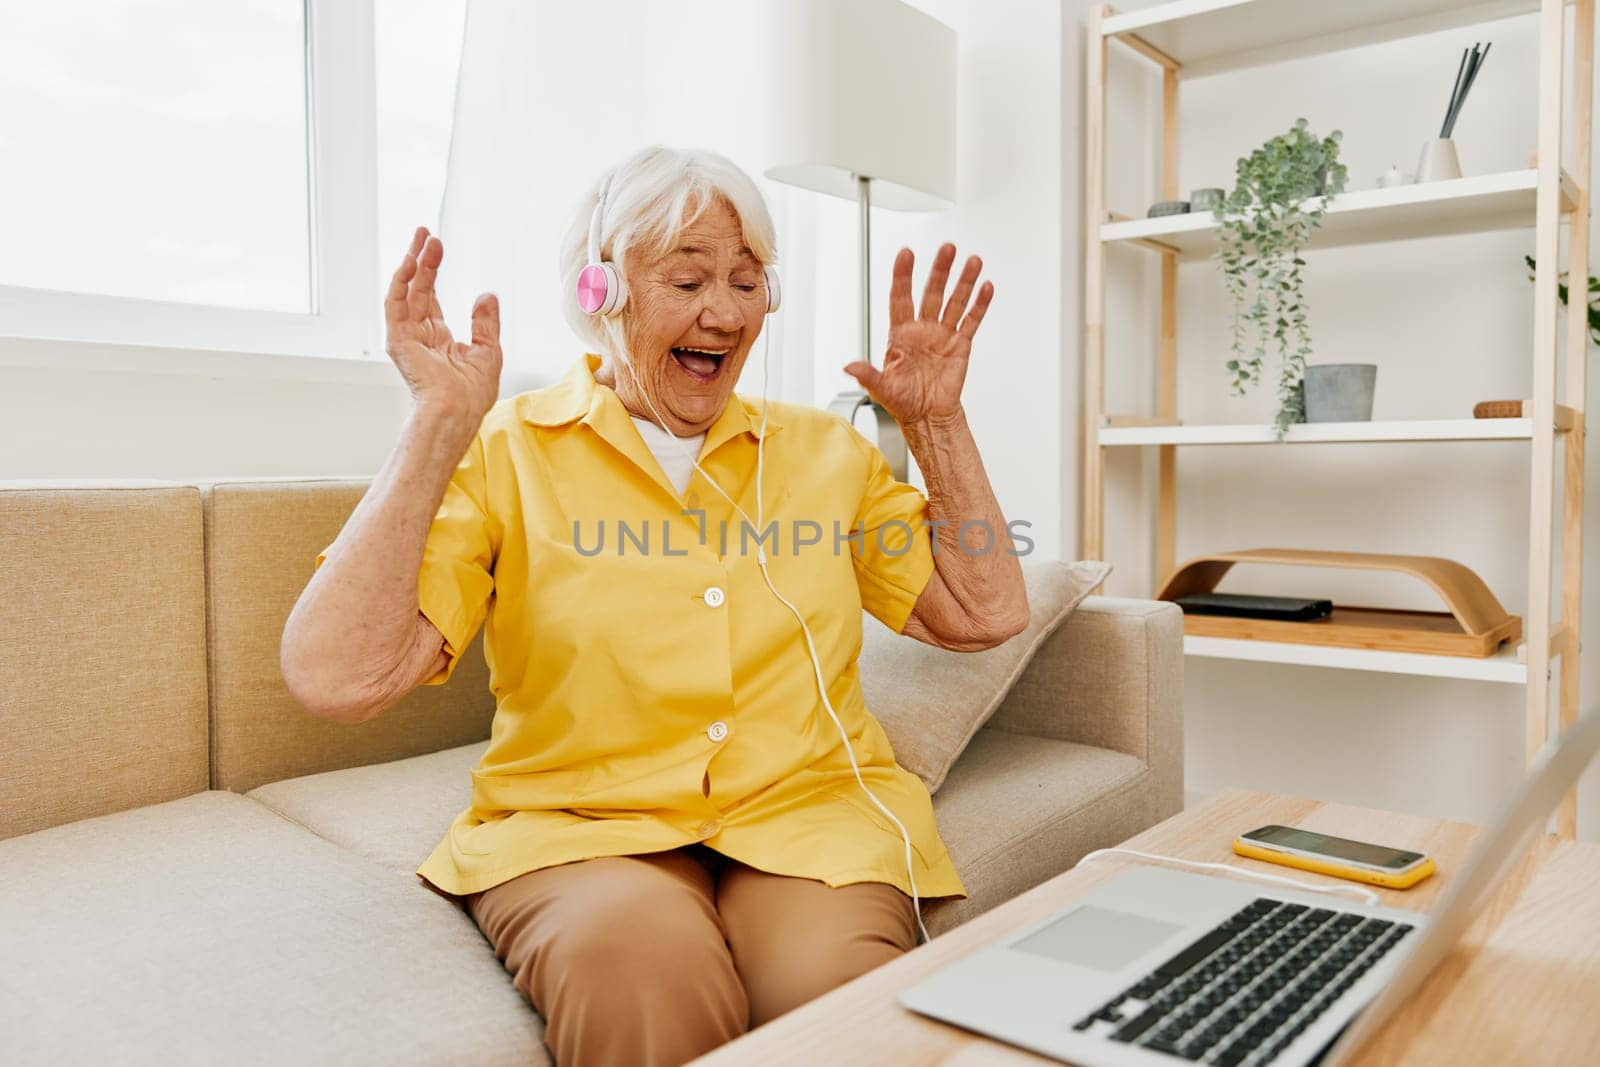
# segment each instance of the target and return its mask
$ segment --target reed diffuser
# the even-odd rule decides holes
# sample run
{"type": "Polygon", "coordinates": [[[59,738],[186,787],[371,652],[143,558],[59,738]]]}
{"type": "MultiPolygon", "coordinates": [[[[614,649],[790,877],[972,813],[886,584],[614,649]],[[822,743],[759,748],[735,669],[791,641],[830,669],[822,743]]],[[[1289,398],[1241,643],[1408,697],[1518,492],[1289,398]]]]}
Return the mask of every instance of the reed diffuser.
{"type": "Polygon", "coordinates": [[[1492,44],[1479,45],[1475,43],[1470,49],[1464,50],[1438,137],[1424,144],[1416,173],[1418,182],[1459,178],[1462,174],[1452,134],[1462,107],[1492,44]]]}

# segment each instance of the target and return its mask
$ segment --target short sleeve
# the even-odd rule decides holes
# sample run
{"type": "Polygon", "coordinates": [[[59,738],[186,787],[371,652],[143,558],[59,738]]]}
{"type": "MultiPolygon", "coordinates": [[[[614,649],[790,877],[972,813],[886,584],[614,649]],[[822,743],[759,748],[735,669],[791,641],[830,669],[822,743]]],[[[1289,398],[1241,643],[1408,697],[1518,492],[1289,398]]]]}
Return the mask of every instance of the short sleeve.
{"type": "Polygon", "coordinates": [[[859,538],[852,546],[852,558],[864,609],[895,632],[900,634],[935,569],[927,499],[915,486],[896,480],[881,452],[852,429],[851,433],[867,456],[868,470],[864,492],[851,533],[859,538]]]}
{"type": "MultiPolygon", "coordinates": [[[[482,437],[475,436],[451,477],[429,530],[418,576],[419,609],[441,632],[449,662],[421,685],[442,685],[450,679],[465,648],[471,643],[485,619],[493,588],[494,544],[484,468],[482,437]]],[[[327,548],[315,558],[319,568],[327,555],[327,548]]]]}

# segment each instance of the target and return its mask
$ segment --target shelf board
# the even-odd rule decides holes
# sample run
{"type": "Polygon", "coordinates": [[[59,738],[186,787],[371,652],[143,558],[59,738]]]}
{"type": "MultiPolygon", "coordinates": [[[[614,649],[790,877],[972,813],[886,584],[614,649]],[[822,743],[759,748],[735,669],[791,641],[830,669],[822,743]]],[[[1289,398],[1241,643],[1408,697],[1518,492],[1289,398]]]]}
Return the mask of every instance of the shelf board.
{"type": "Polygon", "coordinates": [[[1303,443],[1503,440],[1531,440],[1534,426],[1531,418],[1465,419],[1307,423],[1290,426],[1282,442],[1276,441],[1275,428],[1272,424],[1124,426],[1101,428],[1098,435],[1101,446],[1298,444],[1303,443]]]}
{"type": "Polygon", "coordinates": [[[1439,31],[1538,11],[1539,0],[1266,0],[1175,0],[1107,17],[1102,24],[1105,37],[1134,36],[1179,64],[1179,77],[1194,77],[1439,31]]]}
{"type": "MultiPolygon", "coordinates": [[[[1537,169],[1522,170],[1338,194],[1310,242],[1316,248],[1530,227],[1536,222],[1537,169]]],[[[1182,259],[1196,259],[1211,255],[1216,248],[1216,226],[1210,211],[1103,223],[1099,232],[1103,243],[1150,242],[1176,249],[1182,259]]],[[[1570,212],[1575,194],[1571,179],[1562,172],[1561,212],[1570,212]]]]}
{"type": "Polygon", "coordinates": [[[1521,645],[1503,648],[1492,657],[1478,658],[1384,651],[1230,638],[1184,635],[1184,653],[1192,656],[1452,678],[1526,685],[1527,673],[1521,645]]]}

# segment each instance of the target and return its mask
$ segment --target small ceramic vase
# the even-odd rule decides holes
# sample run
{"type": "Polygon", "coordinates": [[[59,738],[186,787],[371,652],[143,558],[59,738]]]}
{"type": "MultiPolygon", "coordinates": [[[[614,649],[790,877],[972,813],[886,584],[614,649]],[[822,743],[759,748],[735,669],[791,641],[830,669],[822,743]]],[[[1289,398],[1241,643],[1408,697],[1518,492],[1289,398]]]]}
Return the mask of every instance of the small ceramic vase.
{"type": "Polygon", "coordinates": [[[1417,182],[1422,182],[1461,178],[1462,174],[1454,142],[1446,138],[1437,138],[1431,140],[1424,145],[1417,168],[1417,182]]]}

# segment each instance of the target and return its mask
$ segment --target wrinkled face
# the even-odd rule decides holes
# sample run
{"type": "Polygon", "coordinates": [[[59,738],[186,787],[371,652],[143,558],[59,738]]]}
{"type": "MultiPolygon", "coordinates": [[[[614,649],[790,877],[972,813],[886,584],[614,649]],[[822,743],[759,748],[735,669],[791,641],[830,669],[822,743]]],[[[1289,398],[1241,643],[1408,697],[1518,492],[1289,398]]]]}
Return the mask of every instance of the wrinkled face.
{"type": "Polygon", "coordinates": [[[762,265],[745,244],[739,218],[727,201],[717,200],[681,231],[675,247],[657,259],[652,249],[630,248],[622,266],[629,293],[628,347],[633,361],[633,374],[624,367],[613,368],[610,383],[631,414],[656,421],[638,389],[643,388],[669,430],[683,436],[707,431],[726,405],[749,352],[763,325],[767,303],[762,265]]]}

